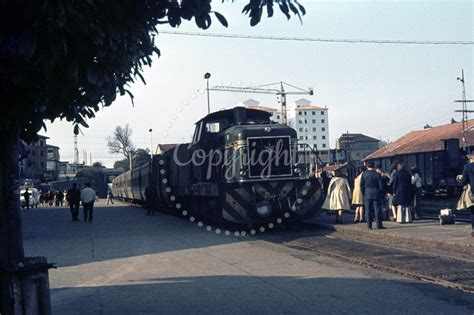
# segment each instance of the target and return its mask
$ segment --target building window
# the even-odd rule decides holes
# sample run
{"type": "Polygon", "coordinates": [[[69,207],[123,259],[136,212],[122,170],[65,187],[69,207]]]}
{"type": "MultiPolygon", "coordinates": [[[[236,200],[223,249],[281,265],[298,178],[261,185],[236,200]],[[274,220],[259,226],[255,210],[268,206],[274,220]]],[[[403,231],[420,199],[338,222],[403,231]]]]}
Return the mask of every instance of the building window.
{"type": "Polygon", "coordinates": [[[302,124],[302,120],[298,120],[299,123],[302,124]]]}
{"type": "Polygon", "coordinates": [[[302,115],[302,113],[303,112],[299,111],[299,115],[302,115]]]}
{"type": "Polygon", "coordinates": [[[325,131],[325,127],[322,127],[322,131],[325,131]]]}
{"type": "Polygon", "coordinates": [[[321,111],[321,115],[324,115],[326,113],[323,111],[321,111]]]}
{"type": "Polygon", "coordinates": [[[313,116],[317,114],[316,113],[315,111],[312,111],[312,114],[313,116]]]}
{"type": "Polygon", "coordinates": [[[306,119],[304,120],[305,124],[307,124],[307,120],[306,119]]]}
{"type": "Polygon", "coordinates": [[[281,116],[277,115],[277,119],[280,119],[280,117],[281,116]]]}
{"type": "Polygon", "coordinates": [[[303,128],[299,128],[299,132],[303,132],[303,128]]]}
{"type": "Polygon", "coordinates": [[[325,140],[326,138],[325,134],[324,136],[323,134],[322,139],[325,140]]]}
{"type": "Polygon", "coordinates": [[[304,113],[305,117],[307,114],[306,110],[304,113]]]}
{"type": "Polygon", "coordinates": [[[316,132],[316,127],[313,127],[313,131],[316,132]]]}
{"type": "Polygon", "coordinates": [[[314,125],[316,123],[316,119],[313,119],[312,122],[314,125]]]}
{"type": "Polygon", "coordinates": [[[299,139],[302,140],[303,140],[303,136],[300,136],[299,139]]]}
{"type": "Polygon", "coordinates": [[[321,123],[325,123],[325,119],[321,119],[321,123]]]}
{"type": "Polygon", "coordinates": [[[313,136],[313,140],[316,140],[317,138],[317,136],[313,136]]]}
{"type": "Polygon", "coordinates": [[[308,136],[305,136],[305,139],[308,140],[308,136]]]}
{"type": "Polygon", "coordinates": [[[325,148],[326,148],[326,144],[322,144],[322,147],[325,148]]]}

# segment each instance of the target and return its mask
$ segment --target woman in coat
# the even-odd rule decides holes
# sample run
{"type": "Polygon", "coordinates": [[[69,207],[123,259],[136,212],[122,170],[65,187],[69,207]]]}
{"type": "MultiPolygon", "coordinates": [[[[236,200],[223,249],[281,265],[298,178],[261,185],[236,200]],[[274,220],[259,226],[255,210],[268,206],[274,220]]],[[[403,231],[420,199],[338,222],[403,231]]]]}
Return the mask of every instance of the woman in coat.
{"type": "Polygon", "coordinates": [[[410,173],[406,171],[403,164],[399,162],[398,167],[398,171],[394,174],[393,179],[393,205],[397,206],[397,223],[412,223],[411,208],[413,200],[413,190],[411,182],[411,177],[410,173]]]}
{"type": "Polygon", "coordinates": [[[361,184],[362,175],[364,170],[362,169],[358,174],[355,179],[354,184],[354,188],[352,196],[352,205],[356,206],[355,210],[355,214],[354,223],[361,222],[359,223],[365,222],[364,215],[364,198],[360,184],[361,184]]]}
{"type": "Polygon", "coordinates": [[[333,178],[332,178],[328,188],[329,208],[330,210],[335,211],[336,217],[336,223],[342,223],[342,213],[344,210],[349,211],[350,209],[350,200],[351,190],[348,181],[341,174],[335,173],[333,178]]]}

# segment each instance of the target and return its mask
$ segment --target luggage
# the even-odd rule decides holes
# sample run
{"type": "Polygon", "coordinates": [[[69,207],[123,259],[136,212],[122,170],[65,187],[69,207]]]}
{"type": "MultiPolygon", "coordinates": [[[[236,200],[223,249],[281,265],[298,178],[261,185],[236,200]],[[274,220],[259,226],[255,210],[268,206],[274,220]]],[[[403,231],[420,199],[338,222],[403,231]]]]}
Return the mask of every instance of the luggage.
{"type": "Polygon", "coordinates": [[[453,214],[448,214],[450,215],[439,215],[440,225],[456,224],[455,223],[455,217],[457,217],[453,214]]]}

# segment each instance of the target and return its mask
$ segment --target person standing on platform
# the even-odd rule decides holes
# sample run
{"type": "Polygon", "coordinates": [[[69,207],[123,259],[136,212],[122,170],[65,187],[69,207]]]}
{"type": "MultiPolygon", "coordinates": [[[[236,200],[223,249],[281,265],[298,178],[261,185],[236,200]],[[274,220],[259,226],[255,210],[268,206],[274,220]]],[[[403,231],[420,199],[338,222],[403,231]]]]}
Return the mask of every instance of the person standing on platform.
{"type": "Polygon", "coordinates": [[[362,193],[361,185],[361,181],[364,170],[365,169],[361,169],[359,173],[357,175],[354,181],[354,188],[352,198],[352,205],[356,206],[355,213],[354,223],[361,222],[359,223],[365,222],[364,215],[364,197],[362,193]]]}
{"type": "Polygon", "coordinates": [[[23,195],[25,202],[25,206],[28,211],[30,208],[30,196],[31,196],[29,192],[29,190],[27,187],[25,191],[23,194],[23,195]]]}
{"type": "MultiPolygon", "coordinates": [[[[463,172],[461,183],[465,190],[467,188],[466,184],[470,184],[471,190],[471,191],[474,190],[474,154],[470,154],[466,157],[468,157],[469,161],[465,166],[463,172]]],[[[474,206],[470,206],[472,207],[469,207],[471,214],[471,225],[472,227],[471,236],[474,237],[474,206]]],[[[472,196],[471,194],[471,198],[472,200],[472,196]]]]}
{"type": "Polygon", "coordinates": [[[78,214],[79,216],[79,210],[81,197],[81,193],[80,191],[77,187],[77,183],[73,183],[72,188],[68,190],[67,195],[68,202],[70,209],[72,217],[72,221],[79,221],[78,214]]]}
{"type": "Polygon", "coordinates": [[[398,162],[394,162],[391,166],[390,180],[389,181],[387,189],[388,197],[388,204],[390,208],[392,213],[392,217],[391,220],[395,222],[397,221],[397,208],[393,203],[393,180],[394,176],[398,169],[398,162]]]}
{"type": "Polygon", "coordinates": [[[349,184],[347,180],[343,175],[336,171],[330,182],[328,189],[329,207],[330,210],[335,211],[336,218],[335,222],[341,224],[342,224],[342,215],[343,211],[350,211],[350,202],[351,190],[349,184]]]}
{"type": "Polygon", "coordinates": [[[152,190],[151,186],[147,186],[145,190],[146,207],[148,211],[147,210],[147,215],[151,215],[155,216],[156,212],[156,201],[154,197],[153,188],[152,190]]]}
{"type": "Polygon", "coordinates": [[[84,221],[92,222],[93,218],[93,212],[94,202],[98,199],[95,191],[91,188],[91,184],[86,182],[85,186],[86,186],[81,192],[81,199],[83,207],[84,215],[84,221]]]}
{"type": "Polygon", "coordinates": [[[411,177],[410,173],[406,171],[403,164],[399,162],[398,169],[393,178],[393,191],[394,195],[393,204],[397,206],[397,223],[412,223],[411,208],[413,200],[413,190],[411,182],[411,177]]]}
{"type": "Polygon", "coordinates": [[[412,167],[411,172],[412,176],[411,180],[414,190],[415,194],[414,195],[414,212],[412,215],[414,214],[414,219],[417,220],[421,220],[422,218],[421,206],[422,186],[422,179],[420,174],[417,168],[416,167],[412,167]]]}
{"type": "Polygon", "coordinates": [[[361,186],[362,192],[364,196],[367,226],[370,231],[372,228],[372,219],[375,217],[376,224],[378,229],[384,229],[382,222],[381,206],[380,202],[382,197],[383,191],[382,177],[374,170],[374,163],[370,160],[366,165],[367,169],[362,176],[361,181],[361,186]]]}

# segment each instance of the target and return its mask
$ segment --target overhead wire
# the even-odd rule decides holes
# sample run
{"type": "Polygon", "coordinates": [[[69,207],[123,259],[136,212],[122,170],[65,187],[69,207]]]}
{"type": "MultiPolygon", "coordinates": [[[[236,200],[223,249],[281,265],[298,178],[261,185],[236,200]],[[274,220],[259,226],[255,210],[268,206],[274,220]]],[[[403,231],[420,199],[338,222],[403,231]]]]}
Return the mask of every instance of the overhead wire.
{"type": "Polygon", "coordinates": [[[470,40],[466,41],[420,40],[404,40],[382,39],[359,39],[337,38],[307,37],[283,36],[258,35],[236,34],[212,33],[175,31],[169,30],[161,30],[157,33],[168,35],[191,36],[220,38],[239,39],[264,40],[283,41],[317,42],[326,43],[364,44],[386,44],[409,45],[474,45],[474,41],[470,40]]]}

